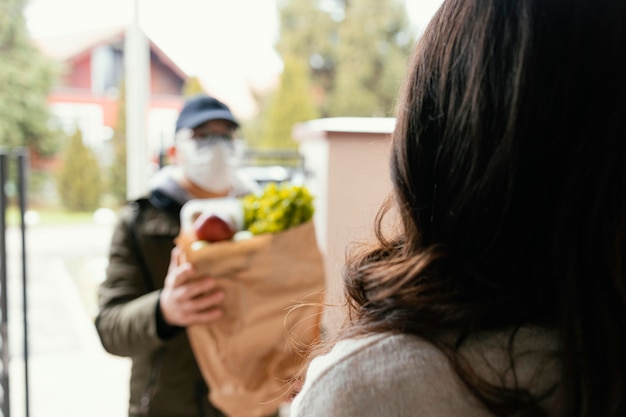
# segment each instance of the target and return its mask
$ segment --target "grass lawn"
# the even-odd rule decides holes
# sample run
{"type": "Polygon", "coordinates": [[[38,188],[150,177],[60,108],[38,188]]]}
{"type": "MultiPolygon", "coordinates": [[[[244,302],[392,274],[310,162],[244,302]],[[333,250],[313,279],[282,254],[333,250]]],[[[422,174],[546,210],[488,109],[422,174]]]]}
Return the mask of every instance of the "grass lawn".
{"type": "MultiPolygon", "coordinates": [[[[70,224],[93,223],[94,219],[93,216],[95,212],[74,212],[58,209],[44,209],[40,210],[30,210],[36,212],[39,218],[37,225],[43,225],[70,224]]],[[[9,206],[7,212],[7,218],[6,220],[8,225],[20,225],[20,213],[17,207],[9,206]]]]}

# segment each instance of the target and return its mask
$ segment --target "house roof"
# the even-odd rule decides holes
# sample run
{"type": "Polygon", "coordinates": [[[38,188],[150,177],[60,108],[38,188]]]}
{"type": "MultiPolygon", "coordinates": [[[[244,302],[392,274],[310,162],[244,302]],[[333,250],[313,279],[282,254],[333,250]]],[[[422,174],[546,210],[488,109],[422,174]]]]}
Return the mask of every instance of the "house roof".
{"type": "MultiPolygon", "coordinates": [[[[81,33],[34,39],[38,47],[45,53],[56,59],[66,62],[79,59],[84,55],[91,52],[95,48],[102,45],[106,45],[119,43],[122,48],[125,36],[125,26],[114,26],[81,33]]],[[[157,57],[162,62],[183,80],[187,78],[187,74],[164,52],[149,38],[147,38],[151,50],[157,57]]]]}

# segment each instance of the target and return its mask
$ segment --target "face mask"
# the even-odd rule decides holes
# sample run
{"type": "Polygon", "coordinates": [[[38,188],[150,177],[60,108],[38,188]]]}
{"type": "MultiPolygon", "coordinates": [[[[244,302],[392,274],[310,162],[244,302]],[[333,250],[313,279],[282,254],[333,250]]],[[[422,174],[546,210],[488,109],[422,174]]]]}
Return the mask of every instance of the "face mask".
{"type": "Polygon", "coordinates": [[[178,140],[176,146],[178,165],[182,167],[185,175],[189,180],[199,187],[210,192],[223,192],[230,189],[233,185],[234,169],[235,164],[234,157],[234,148],[231,140],[212,136],[212,137],[192,139],[193,138],[182,138],[178,140]]]}

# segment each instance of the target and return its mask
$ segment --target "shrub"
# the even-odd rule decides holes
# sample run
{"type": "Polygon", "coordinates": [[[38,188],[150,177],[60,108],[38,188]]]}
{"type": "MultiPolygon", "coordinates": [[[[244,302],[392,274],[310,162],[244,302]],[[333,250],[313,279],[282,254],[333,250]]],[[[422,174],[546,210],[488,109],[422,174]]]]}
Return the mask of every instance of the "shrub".
{"type": "Polygon", "coordinates": [[[58,174],[57,185],[61,202],[66,209],[77,211],[89,211],[94,210],[100,206],[100,200],[103,190],[103,185],[100,167],[92,151],[83,143],[81,130],[77,129],[75,134],[71,136],[69,142],[65,148],[63,156],[63,164],[58,174]]]}

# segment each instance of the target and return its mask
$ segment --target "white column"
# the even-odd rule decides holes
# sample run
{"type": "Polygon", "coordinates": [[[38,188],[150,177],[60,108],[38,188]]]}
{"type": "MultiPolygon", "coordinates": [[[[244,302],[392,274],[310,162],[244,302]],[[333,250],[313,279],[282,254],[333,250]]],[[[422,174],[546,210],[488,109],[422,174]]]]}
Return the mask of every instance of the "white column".
{"type": "Polygon", "coordinates": [[[126,30],[124,59],[125,63],[126,109],[127,176],[127,199],[133,199],[147,193],[150,168],[146,129],[150,79],[149,59],[150,53],[147,39],[139,24],[139,0],[134,0],[133,16],[126,30]]]}

